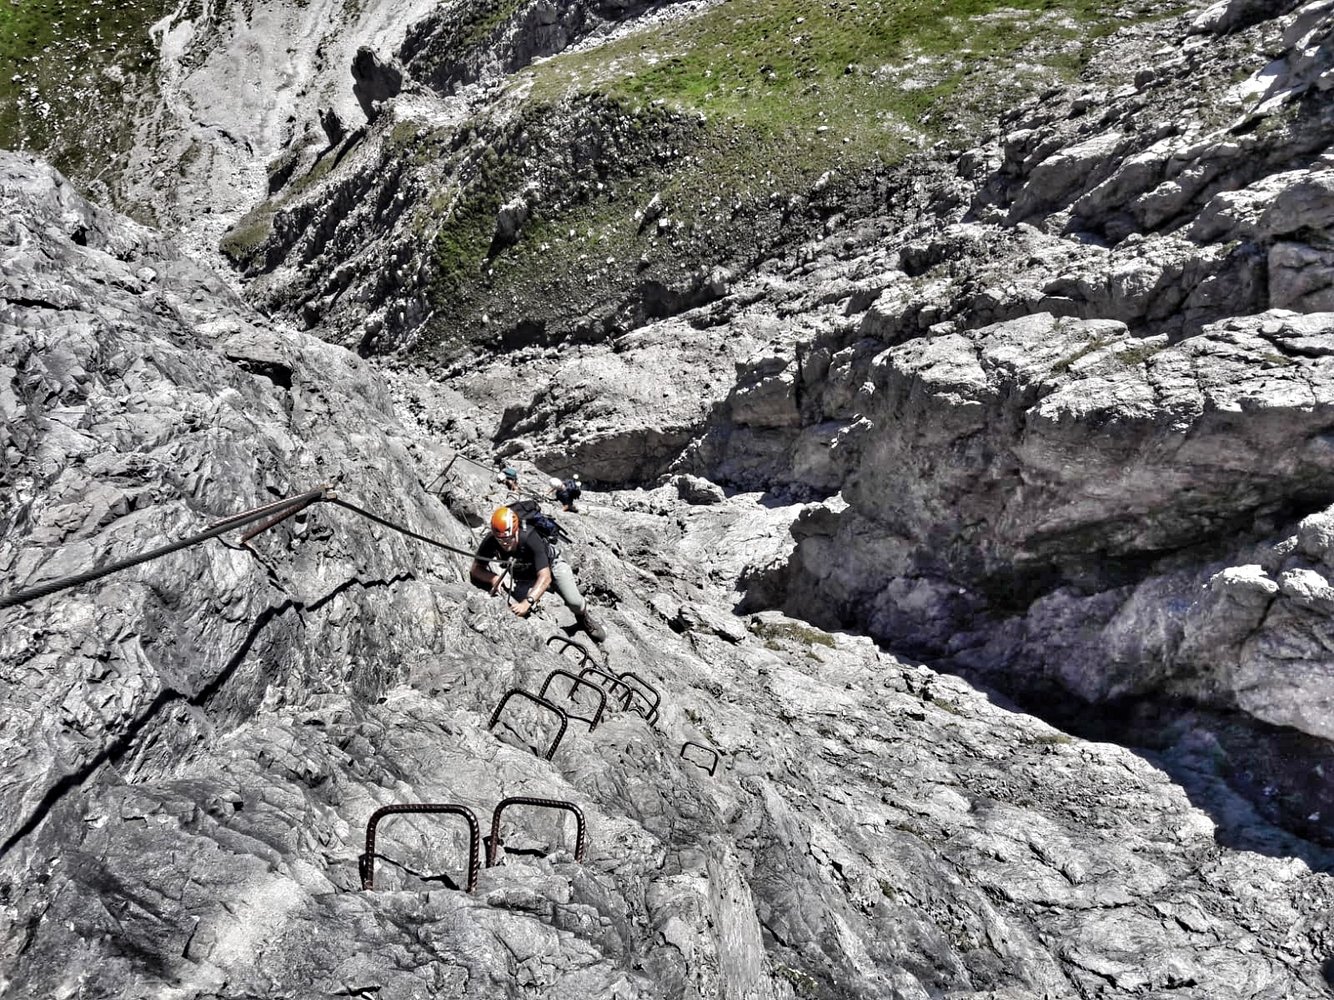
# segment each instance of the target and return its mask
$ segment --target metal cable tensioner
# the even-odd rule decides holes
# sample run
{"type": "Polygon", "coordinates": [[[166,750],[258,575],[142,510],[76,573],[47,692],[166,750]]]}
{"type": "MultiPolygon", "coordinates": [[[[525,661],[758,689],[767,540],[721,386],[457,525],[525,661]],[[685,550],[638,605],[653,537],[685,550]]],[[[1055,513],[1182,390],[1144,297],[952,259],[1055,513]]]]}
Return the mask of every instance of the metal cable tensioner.
{"type": "Polygon", "coordinates": [[[199,544],[255,522],[263,522],[241,535],[240,543],[247,547],[253,538],[318,502],[327,502],[350,511],[392,530],[439,548],[471,558],[474,553],[419,533],[339,497],[330,485],[326,484],[314,489],[233,515],[211,525],[204,531],[173,543],[103,566],[0,597],[0,610],[21,605],[163,557],[199,544]]]}

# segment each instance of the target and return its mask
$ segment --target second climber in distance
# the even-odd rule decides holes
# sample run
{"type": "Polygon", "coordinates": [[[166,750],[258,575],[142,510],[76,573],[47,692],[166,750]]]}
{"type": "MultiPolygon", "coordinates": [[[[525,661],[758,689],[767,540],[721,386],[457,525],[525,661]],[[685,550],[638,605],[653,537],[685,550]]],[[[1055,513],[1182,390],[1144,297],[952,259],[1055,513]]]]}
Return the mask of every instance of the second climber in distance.
{"type": "Polygon", "coordinates": [[[524,524],[510,507],[500,507],[492,515],[488,532],[476,551],[470,570],[472,584],[496,594],[505,587],[505,573],[492,570],[489,564],[509,562],[511,608],[516,615],[524,618],[536,607],[543,596],[553,585],[575,617],[577,625],[596,642],[604,641],[606,632],[589,616],[586,599],[579,592],[572,569],[561,555],[559,549],[533,528],[524,524]]]}

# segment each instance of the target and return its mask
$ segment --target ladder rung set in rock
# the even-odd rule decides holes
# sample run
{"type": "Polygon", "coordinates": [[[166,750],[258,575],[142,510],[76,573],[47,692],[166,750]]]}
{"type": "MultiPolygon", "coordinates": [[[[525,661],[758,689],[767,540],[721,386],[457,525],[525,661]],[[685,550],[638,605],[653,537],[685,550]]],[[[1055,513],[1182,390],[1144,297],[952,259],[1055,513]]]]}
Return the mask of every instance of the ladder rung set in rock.
{"type": "Polygon", "coordinates": [[[591,676],[599,676],[606,679],[611,685],[609,689],[599,688],[614,694],[618,688],[624,691],[621,706],[622,710],[627,710],[631,699],[635,691],[626,684],[615,675],[596,667],[590,666],[582,669],[579,674],[580,679],[591,676]]]}
{"type": "Polygon", "coordinates": [[[556,669],[549,674],[539,691],[539,696],[545,698],[549,687],[557,677],[565,677],[570,679],[572,683],[567,697],[573,700],[576,690],[581,685],[590,689],[596,693],[599,699],[599,704],[591,719],[571,713],[567,711],[568,717],[588,722],[590,732],[595,729],[601,718],[605,709],[607,700],[606,692],[598,685],[582,677],[563,669],[556,669]]]}
{"type": "MultiPolygon", "coordinates": [[[[386,816],[398,814],[451,814],[463,816],[469,826],[469,861],[466,891],[471,894],[475,889],[479,874],[482,843],[479,824],[474,812],[467,806],[452,803],[446,804],[423,803],[389,805],[377,809],[368,820],[365,843],[365,851],[358,860],[363,890],[372,890],[374,886],[374,860],[381,855],[375,854],[375,841],[377,825],[386,816]]],[[[520,796],[504,798],[495,808],[492,815],[491,834],[486,840],[486,868],[495,867],[501,846],[500,829],[502,814],[507,807],[520,805],[563,810],[573,813],[576,821],[576,842],[574,858],[577,863],[583,863],[586,844],[586,825],[582,810],[570,801],[520,796]]]]}
{"type": "Polygon", "coordinates": [[[479,871],[480,845],[480,828],[477,818],[469,807],[457,804],[424,804],[398,804],[381,807],[372,814],[367,823],[365,843],[365,851],[359,860],[362,889],[369,890],[374,888],[375,835],[378,822],[388,815],[416,813],[461,815],[469,826],[469,859],[467,891],[471,893],[475,888],[479,871]]]}
{"type": "Polygon", "coordinates": [[[599,724],[606,708],[608,688],[587,678],[600,676],[610,683],[613,694],[618,688],[624,693],[620,696],[622,710],[633,710],[651,725],[657,721],[661,695],[647,681],[630,671],[615,675],[596,667],[584,667],[577,676],[570,671],[558,668],[547,675],[537,695],[522,688],[512,688],[507,691],[492,714],[487,728],[492,730],[499,721],[504,708],[512,697],[520,696],[550,711],[560,719],[560,728],[544,756],[545,760],[551,760],[565,733],[571,717],[589,723],[590,733],[599,724]],[[549,699],[546,694],[557,677],[565,677],[572,682],[567,698],[573,699],[580,685],[591,689],[598,693],[599,705],[592,718],[572,714],[549,699]],[[636,697],[644,704],[630,707],[636,697]]]}
{"type": "MultiPolygon", "coordinates": [[[[633,682],[631,689],[646,705],[648,711],[642,711],[638,708],[632,709],[642,716],[652,725],[656,721],[658,714],[658,708],[661,702],[661,695],[655,688],[641,677],[631,671],[625,671],[618,675],[622,683],[628,686],[633,682]],[[652,701],[648,700],[651,695],[652,701]]],[[[625,706],[628,710],[630,698],[625,706]]]]}
{"type": "MultiPolygon", "coordinates": [[[[658,720],[662,694],[648,682],[632,671],[625,671],[617,675],[596,666],[589,665],[582,668],[577,675],[567,670],[558,668],[548,673],[537,695],[521,688],[511,688],[504,696],[491,717],[487,729],[494,729],[508,700],[516,695],[526,698],[556,714],[561,721],[561,727],[544,757],[551,760],[565,733],[569,717],[588,722],[590,733],[597,727],[605,711],[608,693],[619,696],[622,710],[633,711],[652,725],[658,720]],[[559,677],[570,679],[571,685],[566,697],[572,700],[580,685],[594,690],[599,695],[599,705],[591,718],[571,714],[546,697],[552,684],[559,677]],[[591,682],[590,677],[603,679],[607,685],[591,682]],[[633,704],[637,698],[641,704],[633,704]]],[[[716,749],[694,741],[686,741],[679,755],[714,776],[721,757],[716,749]],[[686,748],[693,746],[713,754],[712,767],[686,757],[686,748]]],[[[583,653],[583,662],[591,661],[591,657],[583,646],[562,636],[554,636],[546,642],[561,641],[565,648],[574,647],[583,653]]]]}
{"type": "Polygon", "coordinates": [[[568,725],[568,716],[565,711],[545,698],[520,688],[513,688],[505,693],[495,710],[488,724],[488,730],[492,729],[499,720],[504,707],[511,698],[517,695],[523,697],[556,714],[560,721],[560,727],[554,740],[544,756],[545,760],[551,760],[565,733],[568,725]]]}
{"type": "Polygon", "coordinates": [[[493,813],[491,831],[486,843],[486,867],[494,867],[499,850],[504,845],[499,836],[502,813],[506,807],[513,805],[522,805],[570,811],[576,818],[576,844],[574,856],[576,862],[582,863],[586,844],[586,825],[582,810],[571,801],[521,796],[504,798],[496,807],[493,813]]]}
{"type": "Polygon", "coordinates": [[[596,662],[587,647],[577,641],[562,635],[553,635],[545,641],[548,646],[558,642],[562,644],[559,651],[563,656],[565,650],[572,648],[581,654],[581,665],[586,666],[596,662]]]}
{"type": "Polygon", "coordinates": [[[679,756],[687,761],[702,769],[707,770],[709,775],[713,776],[720,761],[720,754],[716,749],[695,741],[686,741],[682,746],[679,756]],[[698,760],[693,760],[685,754],[688,747],[695,747],[712,754],[712,765],[707,767],[698,760]]]}

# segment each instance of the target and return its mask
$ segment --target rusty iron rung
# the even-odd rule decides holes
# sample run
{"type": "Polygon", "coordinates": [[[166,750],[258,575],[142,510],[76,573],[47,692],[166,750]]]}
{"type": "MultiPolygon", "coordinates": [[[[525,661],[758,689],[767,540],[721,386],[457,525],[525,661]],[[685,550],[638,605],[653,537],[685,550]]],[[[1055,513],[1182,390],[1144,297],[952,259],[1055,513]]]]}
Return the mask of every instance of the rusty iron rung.
{"type": "Polygon", "coordinates": [[[487,841],[486,867],[495,866],[499,850],[503,845],[500,839],[500,824],[503,810],[510,805],[523,805],[566,810],[572,812],[576,819],[576,835],[575,862],[583,863],[586,840],[585,820],[581,809],[573,803],[568,801],[519,796],[504,798],[495,808],[492,819],[491,834],[487,841]]]}
{"type": "Polygon", "coordinates": [[[458,804],[419,803],[415,804],[394,804],[381,807],[373,812],[367,823],[365,851],[358,861],[363,890],[374,889],[374,868],[376,827],[381,820],[389,815],[417,813],[434,814],[453,814],[462,816],[469,825],[469,858],[467,892],[471,893],[475,890],[480,868],[479,861],[481,854],[480,825],[474,813],[466,806],[458,804]]]}
{"type": "Polygon", "coordinates": [[[564,635],[553,635],[546,640],[546,645],[550,645],[554,642],[559,642],[563,644],[559,652],[563,657],[565,649],[573,647],[582,655],[581,666],[593,664],[597,662],[589,651],[583,644],[564,635]]]}
{"type": "Polygon", "coordinates": [[[721,758],[719,751],[702,743],[687,740],[682,746],[679,756],[688,762],[702,769],[706,769],[705,765],[686,756],[686,749],[692,746],[697,747],[713,754],[713,761],[712,766],[707,769],[709,775],[713,776],[717,768],[721,758]]]}
{"type": "Polygon", "coordinates": [[[502,710],[510,698],[516,695],[526,698],[556,714],[560,720],[560,727],[554,740],[543,759],[551,760],[563,737],[568,726],[568,713],[545,698],[520,688],[511,688],[502,698],[495,710],[488,724],[488,730],[492,729],[499,720],[502,710]]]}
{"type": "Polygon", "coordinates": [[[619,676],[623,683],[628,679],[634,682],[635,686],[632,690],[638,694],[647,707],[647,711],[639,713],[652,725],[656,722],[661,701],[661,695],[655,688],[640,676],[631,671],[624,671],[619,676]],[[653,700],[649,701],[649,694],[653,700]]]}
{"type": "Polygon", "coordinates": [[[653,696],[653,700],[650,707],[655,710],[661,705],[661,696],[655,687],[638,675],[631,671],[623,671],[618,675],[623,681],[628,678],[634,681],[642,688],[645,693],[653,696]]]}
{"type": "Polygon", "coordinates": [[[622,689],[623,694],[618,696],[621,700],[621,710],[627,710],[632,696],[637,692],[614,675],[597,667],[585,667],[579,671],[579,677],[583,678],[590,674],[600,676],[611,682],[611,688],[607,693],[614,694],[616,688],[622,689]]]}
{"type": "Polygon", "coordinates": [[[569,678],[572,682],[567,698],[574,702],[575,693],[580,685],[590,688],[597,694],[600,700],[597,708],[592,719],[576,715],[567,711],[567,715],[572,718],[588,722],[590,732],[594,730],[600,721],[605,710],[607,699],[607,694],[601,687],[591,681],[577,676],[571,672],[563,669],[557,668],[550,673],[544,681],[538,695],[545,697],[549,686],[559,675],[569,678]]]}
{"type": "Polygon", "coordinates": [[[650,704],[646,695],[639,688],[627,687],[630,697],[625,698],[624,709],[631,711],[643,718],[651,725],[655,724],[657,717],[657,709],[650,704]],[[639,703],[631,704],[637,698],[639,703]]]}

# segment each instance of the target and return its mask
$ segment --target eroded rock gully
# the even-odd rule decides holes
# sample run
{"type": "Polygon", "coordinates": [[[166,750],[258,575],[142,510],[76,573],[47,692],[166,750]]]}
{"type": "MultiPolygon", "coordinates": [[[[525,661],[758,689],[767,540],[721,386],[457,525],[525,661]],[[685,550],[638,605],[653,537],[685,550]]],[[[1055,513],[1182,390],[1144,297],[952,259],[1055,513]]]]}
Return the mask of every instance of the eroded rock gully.
{"type": "Polygon", "coordinates": [[[0,740],[0,993],[17,997],[607,996],[612,997],[1316,997],[1328,995],[1333,891],[1326,834],[1331,528],[1324,195],[1328,8],[1318,2],[1265,8],[1237,0],[1155,28],[1180,44],[1114,90],[1059,93],[1014,114],[996,141],[939,165],[897,203],[721,286],[713,300],[674,318],[561,349],[534,343],[451,368],[380,372],[348,352],[265,320],[157,235],[90,206],[40,163],[0,153],[0,352],[5,532],[0,554],[12,586],[31,585],[157,545],[240,509],[329,480],[346,497],[465,551],[500,487],[453,453],[518,462],[525,478],[579,469],[593,487],[571,515],[572,556],[610,634],[597,662],[648,677],[664,696],[657,724],[618,710],[594,731],[574,722],[549,763],[550,721],[518,706],[487,731],[500,696],[575,663],[546,643],[571,622],[560,608],[524,622],[464,583],[462,560],[323,504],[241,546],[216,542],[5,613],[0,740]],[[381,826],[375,891],[361,891],[357,860],[368,815],[387,802],[462,802],[480,814],[514,794],[575,801],[589,821],[588,855],[575,864],[571,823],[540,812],[507,814],[503,862],[460,893],[466,850],[459,823],[395,816],[381,826]],[[994,692],[891,653],[906,648],[1017,691],[1062,692],[1129,714],[1129,698],[1160,739],[1141,751],[1057,731],[994,692]],[[1191,128],[1172,84],[1186,77],[1220,95],[1191,128]],[[713,777],[678,756],[686,739],[724,752],[713,777]],[[1282,724],[1265,741],[1247,719],[1282,724]],[[863,628],[881,642],[811,625],[863,628]]]}
{"type": "Polygon", "coordinates": [[[696,473],[734,488],[811,502],[794,524],[795,552],[749,570],[747,607],[780,607],[825,627],[850,627],[1027,696],[1066,692],[1091,701],[1163,692],[1328,737],[1326,508],[1333,497],[1329,287],[1334,275],[1321,262],[1331,235],[1328,207],[1330,17],[1326,4],[1305,3],[1265,16],[1233,4],[1157,27],[1152,53],[1133,32],[1090,66],[1084,87],[1052,93],[1010,114],[993,142],[953,157],[953,172],[927,171],[884,214],[849,223],[791,256],[734,279],[722,299],[599,345],[529,351],[470,364],[463,392],[494,413],[496,389],[518,363],[542,386],[508,418],[496,418],[501,449],[617,484],[664,471],[696,473]],[[1185,83],[1216,95],[1210,104],[1182,102],[1185,83]]]}
{"type": "MultiPolygon", "coordinates": [[[[522,623],[463,582],[460,562],[323,506],[256,539],[251,552],[217,543],[6,613],[2,990],[9,996],[623,996],[833,996],[1322,995],[1331,895],[1324,851],[1267,823],[1223,782],[1204,751],[1184,786],[1130,750],[1073,739],[959,681],[881,652],[869,640],[821,632],[772,612],[739,618],[728,611],[736,576],[791,549],[790,523],[801,508],[681,483],[648,490],[589,494],[570,522],[581,579],[610,627],[602,662],[648,676],[664,695],[658,723],[616,711],[592,733],[576,722],[549,764],[535,754],[552,736],[542,716],[514,709],[492,734],[485,723],[504,690],[573,663],[544,642],[569,620],[563,611],[522,623]],[[487,811],[514,793],[575,801],[589,820],[586,862],[572,862],[572,829],[542,813],[506,815],[504,865],[483,870],[476,894],[455,891],[467,856],[459,825],[397,816],[380,827],[376,891],[360,891],[357,860],[368,815],[386,802],[450,801],[487,811]],[[677,756],[686,738],[721,748],[724,762],[713,777],[677,756]]],[[[90,207],[45,167],[4,155],[6,519],[3,556],[14,582],[32,583],[139,549],[252,502],[322,480],[427,534],[468,545],[460,517],[422,488],[448,459],[397,418],[380,377],[347,352],[266,324],[153,234],[90,207]]],[[[498,499],[486,473],[457,462],[443,488],[466,521],[498,499]]]]}

